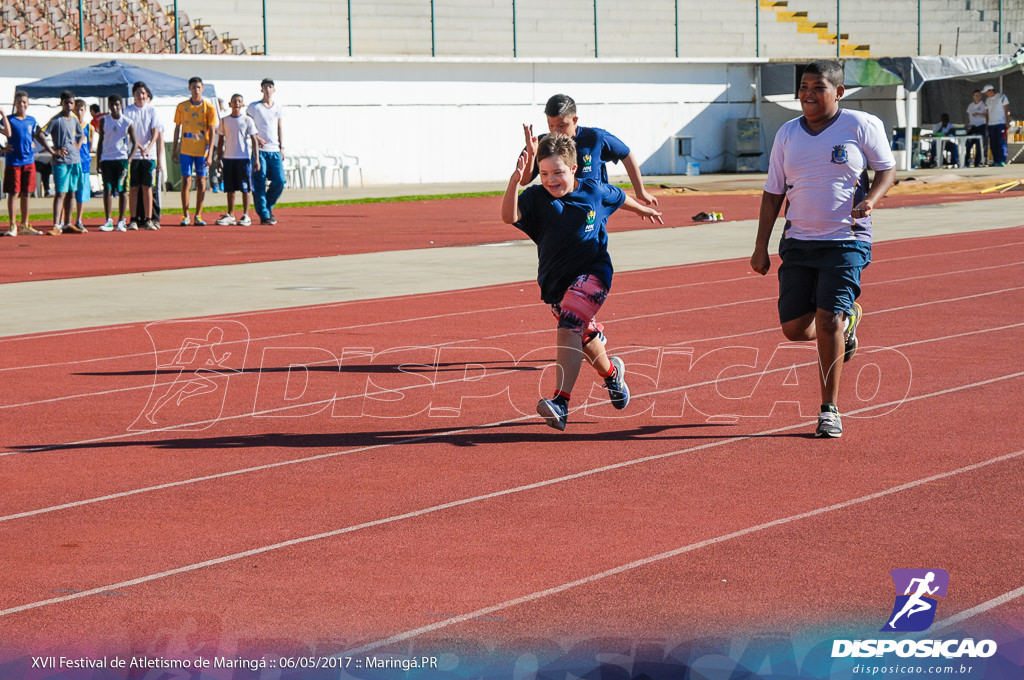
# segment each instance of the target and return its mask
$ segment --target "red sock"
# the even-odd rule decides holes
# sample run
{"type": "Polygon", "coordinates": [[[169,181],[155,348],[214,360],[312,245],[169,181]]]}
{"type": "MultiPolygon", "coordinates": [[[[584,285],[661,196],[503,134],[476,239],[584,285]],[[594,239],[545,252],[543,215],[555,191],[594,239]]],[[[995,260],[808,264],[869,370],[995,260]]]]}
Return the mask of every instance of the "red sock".
{"type": "Polygon", "coordinates": [[[612,363],[608,372],[603,374],[599,373],[600,376],[605,379],[612,378],[615,374],[616,370],[614,365],[612,363]]]}

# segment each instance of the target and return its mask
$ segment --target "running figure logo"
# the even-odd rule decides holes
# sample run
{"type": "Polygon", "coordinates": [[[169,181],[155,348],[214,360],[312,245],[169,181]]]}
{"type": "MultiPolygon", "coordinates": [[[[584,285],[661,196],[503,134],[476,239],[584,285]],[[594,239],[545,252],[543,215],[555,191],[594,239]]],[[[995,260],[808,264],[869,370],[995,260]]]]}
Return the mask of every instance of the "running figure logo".
{"type": "Polygon", "coordinates": [[[201,430],[213,426],[221,417],[227,396],[227,386],[231,376],[239,374],[243,368],[249,341],[248,329],[235,321],[187,321],[183,322],[161,322],[150,324],[145,328],[153,344],[156,363],[154,382],[150,396],[141,413],[128,430],[137,431],[154,429],[201,430]]]}
{"type": "Polygon", "coordinates": [[[897,569],[890,572],[896,589],[896,595],[894,607],[886,625],[880,631],[923,632],[933,624],[937,606],[937,597],[945,597],[948,588],[949,574],[943,569],[897,569]]]}

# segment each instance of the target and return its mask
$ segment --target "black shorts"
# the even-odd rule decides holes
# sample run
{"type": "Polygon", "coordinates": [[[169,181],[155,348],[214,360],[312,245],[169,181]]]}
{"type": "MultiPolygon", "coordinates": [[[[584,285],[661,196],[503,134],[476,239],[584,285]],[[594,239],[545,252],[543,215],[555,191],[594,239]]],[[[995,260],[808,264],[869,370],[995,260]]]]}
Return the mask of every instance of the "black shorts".
{"type": "Polygon", "coordinates": [[[155,160],[143,159],[132,159],[130,165],[130,187],[154,187],[155,165],[155,160]]]}
{"type": "Polygon", "coordinates": [[[248,159],[224,159],[222,162],[222,178],[225,192],[237,192],[250,193],[252,190],[251,171],[251,161],[248,159]]]}

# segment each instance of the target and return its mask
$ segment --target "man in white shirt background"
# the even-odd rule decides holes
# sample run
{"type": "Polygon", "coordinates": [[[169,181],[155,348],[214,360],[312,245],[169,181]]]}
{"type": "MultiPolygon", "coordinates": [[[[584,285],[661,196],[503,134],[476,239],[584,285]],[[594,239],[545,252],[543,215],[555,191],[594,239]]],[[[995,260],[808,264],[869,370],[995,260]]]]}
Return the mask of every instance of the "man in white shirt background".
{"type": "Polygon", "coordinates": [[[285,188],[285,177],[283,163],[282,112],[280,105],[274,102],[275,85],[273,79],[265,78],[261,83],[262,99],[249,105],[246,113],[256,121],[260,163],[253,171],[253,189],[254,207],[260,218],[260,223],[272,225],[278,223],[272,211],[285,188]]]}
{"type": "Polygon", "coordinates": [[[1007,123],[1010,119],[1010,112],[1009,103],[1006,95],[996,91],[993,85],[989,84],[981,90],[987,96],[986,103],[988,115],[987,124],[988,137],[994,166],[999,167],[1005,166],[1007,158],[1007,123]]]}

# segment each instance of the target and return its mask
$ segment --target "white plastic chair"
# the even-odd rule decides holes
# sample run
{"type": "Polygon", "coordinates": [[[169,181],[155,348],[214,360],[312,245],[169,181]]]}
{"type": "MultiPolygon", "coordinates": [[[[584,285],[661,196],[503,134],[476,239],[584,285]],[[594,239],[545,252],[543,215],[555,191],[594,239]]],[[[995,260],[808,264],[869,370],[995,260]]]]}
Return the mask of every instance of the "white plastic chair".
{"type": "Polygon", "coordinates": [[[325,188],[338,186],[337,182],[344,185],[343,161],[341,157],[333,155],[320,155],[318,169],[320,174],[321,186],[325,188]]]}
{"type": "Polygon", "coordinates": [[[363,187],[363,175],[361,167],[359,165],[359,158],[350,154],[341,153],[340,158],[342,165],[342,170],[343,186],[348,189],[349,185],[349,171],[354,168],[358,170],[359,176],[360,187],[363,187]],[[347,158],[350,162],[346,162],[347,158]]]}
{"type": "Polygon", "coordinates": [[[283,157],[282,164],[287,184],[296,187],[304,188],[296,157],[289,155],[283,157]]]}

